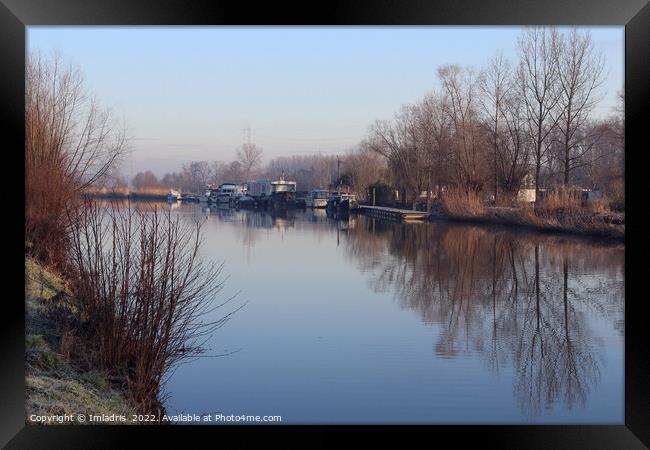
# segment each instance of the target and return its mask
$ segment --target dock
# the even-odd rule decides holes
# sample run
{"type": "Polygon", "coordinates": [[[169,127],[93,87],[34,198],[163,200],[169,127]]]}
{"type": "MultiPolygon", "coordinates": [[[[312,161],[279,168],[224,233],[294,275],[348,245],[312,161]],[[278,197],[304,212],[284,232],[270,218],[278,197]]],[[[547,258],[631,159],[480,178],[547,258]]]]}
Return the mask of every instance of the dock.
{"type": "Polygon", "coordinates": [[[377,218],[390,219],[404,221],[412,221],[425,220],[429,217],[429,213],[422,211],[409,210],[387,207],[376,206],[360,205],[359,208],[360,212],[369,216],[377,218]]]}

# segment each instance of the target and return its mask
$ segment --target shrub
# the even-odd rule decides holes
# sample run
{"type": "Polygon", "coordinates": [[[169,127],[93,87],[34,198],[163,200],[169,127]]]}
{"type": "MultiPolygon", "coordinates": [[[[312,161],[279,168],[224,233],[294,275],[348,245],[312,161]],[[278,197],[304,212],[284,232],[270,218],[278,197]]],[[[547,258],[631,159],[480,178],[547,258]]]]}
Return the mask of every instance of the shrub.
{"type": "Polygon", "coordinates": [[[80,303],[83,315],[88,325],[88,340],[97,346],[98,363],[115,380],[123,380],[134,402],[142,411],[153,412],[160,411],[159,393],[163,378],[172,365],[203,352],[203,345],[213,331],[224,323],[232,313],[211,321],[210,313],[221,305],[214,303],[214,295],[223,288],[219,277],[221,266],[204,263],[198,256],[201,239],[201,223],[192,225],[172,217],[170,212],[162,213],[155,208],[141,209],[113,207],[110,203],[102,207],[88,201],[73,225],[75,229],[72,248],[73,290],[80,303]]]}

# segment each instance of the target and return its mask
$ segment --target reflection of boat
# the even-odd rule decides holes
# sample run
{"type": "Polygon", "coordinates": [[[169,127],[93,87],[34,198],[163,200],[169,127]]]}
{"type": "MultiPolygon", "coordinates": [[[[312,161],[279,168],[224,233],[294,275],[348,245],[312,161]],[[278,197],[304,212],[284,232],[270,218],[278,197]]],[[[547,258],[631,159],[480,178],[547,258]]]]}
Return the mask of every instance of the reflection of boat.
{"type": "Polygon", "coordinates": [[[254,198],[246,194],[236,198],[234,202],[234,206],[238,208],[254,208],[256,203],[254,198]]]}
{"type": "Polygon", "coordinates": [[[180,200],[183,202],[199,202],[199,196],[192,194],[181,195],[180,200]]]}
{"type": "Polygon", "coordinates": [[[327,223],[327,210],[320,208],[314,208],[316,209],[311,209],[307,211],[306,216],[307,214],[307,220],[312,223],[327,223]]]}
{"type": "Polygon", "coordinates": [[[182,197],[181,193],[175,190],[170,190],[170,192],[167,196],[167,201],[170,202],[175,202],[180,201],[181,197],[182,197]]]}
{"type": "Polygon", "coordinates": [[[329,195],[329,191],[321,189],[315,189],[310,192],[307,196],[305,200],[306,202],[306,206],[312,208],[323,208],[327,207],[327,203],[329,195]]]}

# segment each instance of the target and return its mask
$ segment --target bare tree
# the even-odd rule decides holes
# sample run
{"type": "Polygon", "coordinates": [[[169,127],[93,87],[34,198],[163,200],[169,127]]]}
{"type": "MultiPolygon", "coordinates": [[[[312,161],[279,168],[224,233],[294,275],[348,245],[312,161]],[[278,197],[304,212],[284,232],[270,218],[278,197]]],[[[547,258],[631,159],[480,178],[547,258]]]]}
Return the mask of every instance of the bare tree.
{"type": "Polygon", "coordinates": [[[438,69],[438,75],[441,81],[445,95],[445,105],[453,127],[453,145],[455,157],[455,168],[458,182],[462,185],[476,191],[481,190],[484,179],[484,160],[481,131],[478,120],[477,101],[477,76],[471,68],[462,69],[456,65],[446,65],[438,69]]]}
{"type": "Polygon", "coordinates": [[[405,202],[410,199],[414,208],[421,192],[426,185],[427,169],[425,152],[420,137],[418,126],[418,108],[414,105],[404,105],[393,121],[377,121],[371,129],[369,145],[373,150],[386,158],[389,169],[393,176],[395,185],[405,192],[405,202]]]}
{"type": "Polygon", "coordinates": [[[336,157],[332,155],[314,154],[310,155],[295,155],[275,158],[269,161],[264,171],[264,175],[268,178],[277,178],[282,172],[292,180],[297,182],[297,186],[299,190],[308,190],[318,188],[327,188],[334,180],[336,176],[336,157]]]}
{"type": "Polygon", "coordinates": [[[581,33],[575,28],[566,36],[562,36],[560,43],[558,65],[558,78],[560,85],[560,94],[557,106],[557,126],[561,140],[562,151],[559,156],[563,166],[563,185],[568,187],[571,172],[582,163],[583,156],[592,148],[594,135],[588,132],[587,124],[594,106],[601,100],[598,90],[604,80],[604,61],[602,55],[596,52],[594,44],[589,32],[581,33]]]}
{"type": "Polygon", "coordinates": [[[208,161],[192,161],[188,165],[183,167],[183,170],[188,173],[188,177],[191,181],[192,191],[198,191],[204,188],[212,178],[212,172],[213,168],[208,161]]]}
{"type": "Polygon", "coordinates": [[[349,151],[345,159],[346,168],[345,172],[348,176],[352,190],[359,194],[360,198],[365,198],[367,193],[367,188],[373,183],[381,181],[385,178],[385,166],[381,160],[381,156],[374,152],[368,142],[364,140],[358,147],[349,151]]]}
{"type": "Polygon", "coordinates": [[[499,151],[502,127],[504,121],[503,116],[506,99],[512,86],[510,82],[510,66],[508,61],[504,58],[502,53],[499,53],[488,62],[487,68],[483,70],[480,78],[479,87],[481,94],[480,100],[485,116],[485,124],[489,131],[491,136],[492,151],[492,160],[494,201],[497,202],[498,188],[498,169],[499,151]]]}
{"type": "Polygon", "coordinates": [[[245,175],[245,171],[242,165],[239,161],[233,161],[227,165],[226,169],[223,174],[223,180],[229,182],[239,182],[244,181],[243,179],[245,175]]]}
{"type": "Polygon", "coordinates": [[[524,103],[517,89],[514,87],[508,90],[502,105],[503,128],[504,132],[499,150],[499,175],[503,189],[511,195],[516,195],[523,179],[529,169],[530,149],[529,136],[527,132],[527,121],[524,103]]]}
{"type": "Polygon", "coordinates": [[[436,91],[425,96],[423,100],[416,105],[416,121],[418,145],[422,148],[422,158],[427,196],[427,212],[431,208],[433,188],[436,188],[438,197],[440,196],[442,185],[449,181],[446,172],[449,159],[451,155],[449,150],[450,144],[450,127],[449,118],[445,110],[444,100],[436,91]]]}
{"type": "Polygon", "coordinates": [[[559,102],[561,93],[558,70],[559,44],[558,32],[553,28],[533,27],[524,31],[518,40],[518,47],[520,59],[518,70],[518,78],[520,93],[525,105],[525,109],[528,122],[527,126],[533,149],[533,156],[535,167],[535,195],[539,198],[540,178],[541,170],[551,144],[550,137],[558,119],[553,113],[559,102]]]}
{"type": "Polygon", "coordinates": [[[155,188],[158,188],[162,185],[154,173],[148,170],[144,172],[138,172],[134,177],[131,182],[132,186],[136,189],[139,190],[155,188]]]}
{"type": "Polygon", "coordinates": [[[128,149],[128,141],[125,128],[117,125],[109,111],[101,107],[96,99],[86,92],[81,72],[71,65],[66,65],[58,55],[48,58],[38,53],[33,53],[28,56],[26,67],[25,152],[26,236],[33,245],[35,256],[52,262],[64,260],[67,226],[65,210],[81,191],[89,187],[101,183],[128,149]]]}

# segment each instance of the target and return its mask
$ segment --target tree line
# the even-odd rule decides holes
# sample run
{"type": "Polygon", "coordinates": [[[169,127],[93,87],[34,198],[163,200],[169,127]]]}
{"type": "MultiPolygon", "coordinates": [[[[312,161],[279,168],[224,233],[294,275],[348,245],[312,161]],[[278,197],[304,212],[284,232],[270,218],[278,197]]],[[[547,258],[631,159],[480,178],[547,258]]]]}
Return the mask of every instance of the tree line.
{"type": "MultiPolygon", "coordinates": [[[[367,149],[360,148],[347,151],[342,156],[321,154],[282,156],[271,159],[263,167],[260,162],[262,151],[257,147],[260,157],[257,163],[249,165],[243,163],[238,151],[238,158],[228,163],[221,161],[193,161],[183,164],[180,171],[165,173],[160,179],[150,170],[138,172],[130,181],[130,186],[138,190],[146,190],[158,188],[171,189],[179,189],[185,192],[199,192],[209,185],[216,186],[225,182],[241,183],[255,179],[276,179],[283,174],[286,178],[296,182],[300,190],[322,189],[335,188],[340,180],[343,185],[353,190],[362,190],[370,184],[380,179],[385,179],[386,167],[379,155],[367,149]]],[[[129,182],[123,177],[118,177],[113,180],[113,187],[128,186],[129,182]]]]}
{"type": "Polygon", "coordinates": [[[489,193],[510,202],[524,184],[535,188],[537,196],[541,187],[580,185],[587,188],[597,188],[622,201],[624,177],[623,115],[622,104],[607,118],[596,118],[593,113],[603,95],[602,88],[605,80],[604,57],[598,52],[590,33],[574,29],[562,34],[556,28],[534,27],[522,32],[517,41],[517,60],[514,64],[498,52],[481,70],[451,64],[438,67],[439,86],[416,103],[403,106],[392,120],[379,120],[372,125],[362,145],[383,156],[387,164],[389,179],[414,203],[423,192],[436,194],[443,186],[456,186],[466,190],[489,193]]]}
{"type": "Polygon", "coordinates": [[[532,27],[523,31],[517,39],[517,60],[512,62],[499,51],[480,69],[450,64],[439,67],[437,73],[438,86],[415,103],[402,106],[392,119],[374,121],[362,141],[340,155],[297,155],[273,158],[262,166],[262,150],[250,141],[250,131],[233,161],[193,161],[184,165],[179,172],[169,172],[159,179],[151,172],[139,172],[130,182],[137,189],[156,186],[197,192],[209,184],[217,185],[223,182],[242,182],[257,178],[276,178],[283,174],[297,182],[300,190],[344,186],[365,198],[370,185],[383,185],[400,192],[400,199],[415,205],[425,193],[428,208],[447,186],[493,198],[495,204],[512,204],[521,188],[534,188],[537,199],[542,188],[569,187],[576,186],[600,190],[616,203],[624,204],[624,122],[622,93],[618,98],[619,104],[607,117],[594,115],[594,111],[602,99],[606,70],[604,56],[598,50],[589,32],[574,28],[564,33],[553,27],[532,27]]]}

